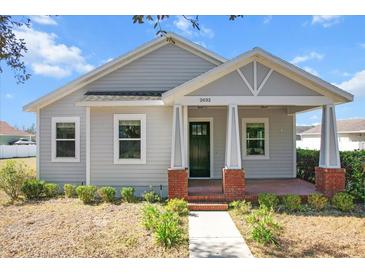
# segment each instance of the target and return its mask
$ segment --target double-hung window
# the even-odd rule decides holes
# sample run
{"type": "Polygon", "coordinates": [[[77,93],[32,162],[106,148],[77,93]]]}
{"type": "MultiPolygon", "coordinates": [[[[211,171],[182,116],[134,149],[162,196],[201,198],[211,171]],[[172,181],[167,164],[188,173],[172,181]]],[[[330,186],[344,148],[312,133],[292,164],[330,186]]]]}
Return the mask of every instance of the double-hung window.
{"type": "Polygon", "coordinates": [[[51,137],[52,139],[52,162],[80,162],[80,117],[52,117],[51,137]]]}
{"type": "Polygon", "coordinates": [[[146,164],[146,114],[114,114],[114,164],[146,164]]]}
{"type": "Polygon", "coordinates": [[[269,159],[269,122],[268,118],[243,118],[242,121],[243,140],[242,141],[243,154],[243,159],[269,159]]]}

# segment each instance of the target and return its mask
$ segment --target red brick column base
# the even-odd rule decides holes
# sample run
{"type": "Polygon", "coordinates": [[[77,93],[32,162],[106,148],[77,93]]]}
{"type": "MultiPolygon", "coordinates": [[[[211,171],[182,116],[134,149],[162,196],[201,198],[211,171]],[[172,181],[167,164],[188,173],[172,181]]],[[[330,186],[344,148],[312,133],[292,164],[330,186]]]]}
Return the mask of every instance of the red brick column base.
{"type": "Polygon", "coordinates": [[[245,174],[244,170],[240,169],[229,169],[223,168],[223,190],[225,197],[227,201],[240,200],[244,198],[245,190],[245,174]]]}
{"type": "Polygon", "coordinates": [[[187,199],[188,195],[188,170],[186,169],[169,169],[168,172],[168,199],[177,198],[187,199]]]}
{"type": "Polygon", "coordinates": [[[332,197],[335,193],[340,192],[345,190],[345,169],[341,168],[329,168],[315,167],[315,182],[316,190],[321,192],[325,195],[329,197],[332,197]]]}

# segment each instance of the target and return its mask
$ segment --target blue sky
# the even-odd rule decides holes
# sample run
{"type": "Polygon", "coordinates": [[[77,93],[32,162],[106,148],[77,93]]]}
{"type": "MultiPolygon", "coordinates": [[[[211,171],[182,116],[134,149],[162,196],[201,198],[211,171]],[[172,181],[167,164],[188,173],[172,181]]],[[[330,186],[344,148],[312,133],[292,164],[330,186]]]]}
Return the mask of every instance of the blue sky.
{"type": "MultiPolygon", "coordinates": [[[[231,58],[256,46],[261,47],[282,58],[293,63],[314,74],[355,94],[355,102],[337,106],[337,119],[361,117],[365,118],[365,31],[365,16],[247,16],[234,22],[229,21],[226,16],[200,16],[201,32],[192,29],[181,17],[175,16],[163,24],[164,29],[175,32],[218,53],[227,58],[231,58]]],[[[156,36],[151,24],[134,25],[130,16],[59,16],[55,17],[33,16],[31,29],[19,29],[16,34],[25,39],[28,44],[29,51],[26,57],[27,66],[32,76],[25,84],[17,85],[12,73],[6,67],[0,77],[0,119],[20,127],[29,126],[35,121],[35,114],[21,111],[23,105],[63,85],[79,76],[111,59],[127,52],[156,36]]],[[[313,111],[297,115],[297,125],[320,123],[321,111],[313,111]]]]}

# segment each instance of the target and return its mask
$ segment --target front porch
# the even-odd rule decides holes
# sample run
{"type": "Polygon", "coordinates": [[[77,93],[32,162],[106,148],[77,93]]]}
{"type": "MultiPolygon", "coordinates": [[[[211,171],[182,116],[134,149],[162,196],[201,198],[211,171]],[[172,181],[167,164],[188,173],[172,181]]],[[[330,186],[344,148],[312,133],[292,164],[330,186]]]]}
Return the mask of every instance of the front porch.
{"type": "MultiPolygon", "coordinates": [[[[257,199],[258,194],[264,192],[269,193],[273,193],[279,196],[290,194],[295,194],[299,195],[304,198],[310,194],[316,191],[315,185],[304,180],[297,178],[285,178],[281,179],[246,179],[246,189],[245,193],[244,198],[248,200],[253,200],[257,199]]],[[[188,200],[196,200],[196,198],[200,196],[200,198],[204,196],[207,197],[217,198],[220,196],[224,197],[223,188],[223,181],[220,179],[190,179],[188,183],[188,200]]]]}

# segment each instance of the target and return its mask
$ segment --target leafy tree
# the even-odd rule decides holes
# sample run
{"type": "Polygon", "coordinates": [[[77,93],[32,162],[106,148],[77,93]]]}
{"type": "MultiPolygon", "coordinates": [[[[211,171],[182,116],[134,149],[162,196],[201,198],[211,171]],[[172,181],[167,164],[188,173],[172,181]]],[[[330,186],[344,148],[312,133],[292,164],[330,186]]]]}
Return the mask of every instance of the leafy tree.
{"type": "Polygon", "coordinates": [[[0,73],[3,73],[2,60],[14,72],[14,76],[18,83],[23,83],[29,79],[30,75],[27,71],[23,60],[22,59],[27,51],[24,39],[21,39],[15,36],[14,29],[26,26],[24,27],[30,28],[30,19],[25,17],[20,17],[20,19],[16,19],[12,16],[6,15],[0,15],[0,73]]]}

